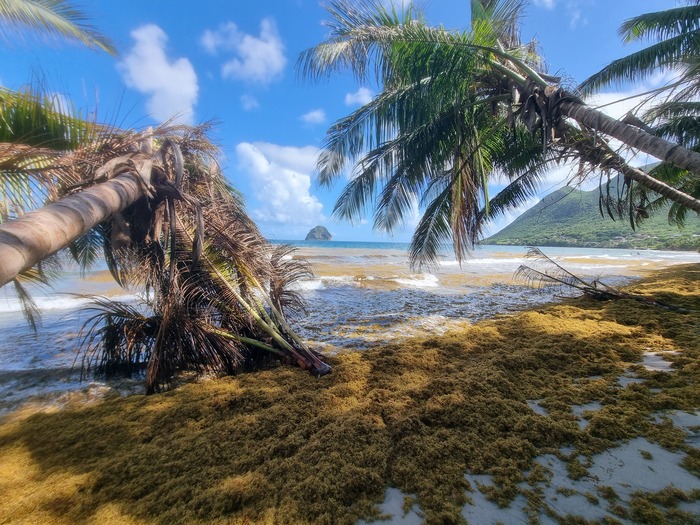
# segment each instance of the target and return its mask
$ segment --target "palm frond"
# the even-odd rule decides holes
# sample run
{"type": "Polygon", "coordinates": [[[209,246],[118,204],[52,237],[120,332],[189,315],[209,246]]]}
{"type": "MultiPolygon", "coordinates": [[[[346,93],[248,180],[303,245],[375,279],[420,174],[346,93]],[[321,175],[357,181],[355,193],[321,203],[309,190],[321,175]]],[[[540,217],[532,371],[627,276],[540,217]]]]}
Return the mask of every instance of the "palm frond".
{"type": "Polygon", "coordinates": [[[0,18],[4,21],[0,35],[8,41],[26,37],[26,32],[20,28],[29,28],[41,36],[72,40],[78,41],[91,48],[105,51],[116,56],[116,48],[110,39],[101,34],[91,25],[86,22],[87,16],[73,4],[64,0],[3,0],[0,6],[0,18]]]}
{"type": "Polygon", "coordinates": [[[569,271],[545,254],[538,248],[534,247],[530,247],[526,255],[526,258],[532,259],[537,267],[521,265],[516,272],[515,277],[525,282],[530,285],[560,285],[575,288],[583,291],[587,289],[596,289],[595,283],[589,283],[583,280],[569,271]]]}
{"type": "Polygon", "coordinates": [[[306,302],[299,288],[294,287],[300,283],[311,278],[313,274],[311,267],[308,262],[302,259],[294,258],[295,247],[288,245],[278,245],[273,248],[270,259],[271,272],[269,278],[270,297],[274,305],[280,312],[298,315],[306,313],[306,302]]]}
{"type": "Polygon", "coordinates": [[[700,28],[700,5],[689,5],[657,12],[643,14],[625,21],[618,32],[625,42],[629,42],[645,38],[656,42],[638,51],[616,60],[581,83],[578,89],[584,94],[590,93],[604,86],[629,81],[636,81],[645,77],[654,72],[675,68],[691,57],[696,57],[700,52],[700,43],[698,39],[700,28]]]}
{"type": "Polygon", "coordinates": [[[634,82],[639,81],[654,72],[672,69],[678,65],[686,54],[700,52],[700,47],[697,47],[697,35],[691,33],[679,35],[649,46],[641,50],[614,61],[600,71],[591,76],[581,83],[578,87],[582,94],[589,94],[607,85],[618,85],[623,82],[634,82]]]}
{"type": "MultiPolygon", "coordinates": [[[[14,286],[15,292],[20,302],[21,309],[26,321],[35,333],[41,320],[41,314],[36,304],[31,295],[22,284],[22,278],[18,278],[12,281],[14,286]]],[[[23,275],[26,279],[27,274],[23,275]]]]}
{"type": "Polygon", "coordinates": [[[430,201],[417,226],[412,237],[409,250],[409,259],[412,267],[420,269],[424,266],[429,267],[436,263],[443,250],[448,246],[452,239],[451,219],[452,191],[451,183],[430,201]]]}
{"type": "Polygon", "coordinates": [[[658,40],[665,40],[681,34],[688,33],[700,29],[700,5],[687,5],[656,12],[647,13],[625,20],[618,31],[619,36],[627,43],[646,38],[658,40]]]}

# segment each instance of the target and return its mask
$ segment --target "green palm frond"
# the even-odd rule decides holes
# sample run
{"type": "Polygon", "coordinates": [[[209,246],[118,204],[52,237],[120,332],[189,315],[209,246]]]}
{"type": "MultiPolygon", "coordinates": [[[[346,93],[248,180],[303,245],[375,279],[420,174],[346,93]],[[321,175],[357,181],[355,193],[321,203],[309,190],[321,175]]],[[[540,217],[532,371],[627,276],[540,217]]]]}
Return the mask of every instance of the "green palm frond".
{"type": "Polygon", "coordinates": [[[432,199],[422,216],[415,230],[410,243],[409,254],[411,265],[416,268],[428,267],[435,263],[444,249],[448,247],[452,240],[451,217],[451,207],[452,189],[451,184],[432,199]]]}
{"type": "Polygon", "coordinates": [[[68,249],[72,257],[78,264],[83,272],[85,272],[101,259],[104,242],[103,238],[99,230],[92,230],[69,245],[68,249]]]}
{"type": "Polygon", "coordinates": [[[116,48],[111,40],[98,32],[92,25],[88,24],[86,15],[72,3],[64,0],[1,0],[0,5],[0,20],[4,21],[0,28],[0,34],[5,40],[10,41],[25,37],[27,28],[43,36],[77,41],[93,49],[99,49],[113,55],[117,54],[116,48]]]}
{"type": "MultiPolygon", "coordinates": [[[[25,319],[29,325],[32,331],[36,332],[41,319],[41,314],[29,291],[25,287],[22,282],[27,276],[27,274],[23,275],[13,281],[14,288],[17,297],[20,302],[21,309],[25,319]]],[[[30,280],[35,281],[34,276],[30,280]]],[[[43,277],[39,279],[43,282],[43,277]]]]}
{"type": "Polygon", "coordinates": [[[57,198],[62,187],[69,186],[80,179],[74,168],[76,159],[72,157],[73,152],[94,140],[100,130],[95,125],[69,112],[72,108],[64,108],[57,104],[56,100],[30,89],[18,92],[0,88],[0,222],[21,215],[27,211],[57,198]]]}
{"type": "Polygon", "coordinates": [[[618,33],[625,43],[643,39],[665,40],[677,35],[691,32],[700,29],[700,5],[688,5],[680,7],[672,8],[663,11],[643,14],[626,20],[619,29],[618,33]]]}
{"type": "Polygon", "coordinates": [[[615,85],[624,82],[635,82],[647,77],[652,73],[676,68],[686,55],[700,53],[700,47],[698,40],[697,33],[687,33],[679,35],[649,46],[639,51],[616,60],[581,83],[578,88],[582,94],[589,94],[607,85],[615,85]]]}
{"type": "Polygon", "coordinates": [[[581,83],[579,88],[584,94],[592,92],[604,86],[625,81],[635,81],[643,78],[656,71],[675,68],[681,65],[689,58],[696,57],[700,54],[700,5],[692,5],[639,15],[624,22],[619,31],[624,41],[629,42],[641,39],[649,39],[656,42],[643,49],[613,62],[581,83]]]}
{"type": "Polygon", "coordinates": [[[273,248],[270,258],[271,271],[269,281],[270,297],[276,308],[281,312],[296,315],[304,314],[306,310],[306,302],[299,288],[295,288],[295,285],[311,278],[313,273],[309,264],[302,259],[294,258],[295,247],[288,245],[278,245],[273,248]]]}

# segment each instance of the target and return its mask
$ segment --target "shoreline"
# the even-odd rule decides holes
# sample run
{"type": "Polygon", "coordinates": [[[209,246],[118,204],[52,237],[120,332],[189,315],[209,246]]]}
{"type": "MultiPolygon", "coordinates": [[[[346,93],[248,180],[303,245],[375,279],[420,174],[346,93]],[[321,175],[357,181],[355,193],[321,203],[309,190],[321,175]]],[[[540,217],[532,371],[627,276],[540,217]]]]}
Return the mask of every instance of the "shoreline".
{"type": "Polygon", "coordinates": [[[65,524],[79,522],[172,523],[352,523],[390,513],[390,523],[435,523],[447,521],[555,523],[558,518],[613,523],[697,522],[700,497],[700,337],[700,264],[666,269],[630,285],[636,291],[655,295],[695,311],[685,315],[627,301],[598,302],[587,299],[572,299],[464,326],[439,336],[407,340],[362,351],[345,351],[331,358],[335,373],[316,380],[300,370],[282,366],[234,377],[188,384],[166,394],[122,398],[112,394],[85,402],[77,399],[51,411],[21,410],[0,418],[0,514],[10,521],[65,524]],[[644,368],[644,355],[662,353],[656,358],[671,364],[672,372],[644,368]]]}

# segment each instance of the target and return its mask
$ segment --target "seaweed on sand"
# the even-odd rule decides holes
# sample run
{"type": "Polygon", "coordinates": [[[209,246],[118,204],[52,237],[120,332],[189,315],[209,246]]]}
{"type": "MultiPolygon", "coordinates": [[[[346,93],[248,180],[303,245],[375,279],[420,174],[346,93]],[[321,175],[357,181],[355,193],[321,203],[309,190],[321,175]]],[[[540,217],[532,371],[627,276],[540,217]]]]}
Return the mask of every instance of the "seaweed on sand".
{"type": "MultiPolygon", "coordinates": [[[[462,522],[461,509],[472,491],[464,472],[490,474],[495,483],[488,496],[504,506],[524,492],[532,496],[532,513],[542,504],[534,491],[525,491],[520,483],[535,474],[533,457],[546,453],[560,454],[563,446],[573,451],[567,460],[580,463],[581,475],[586,476],[586,458],[631,437],[642,436],[661,445],[681,449],[686,446],[674,426],[650,416],[661,409],[696,410],[700,407],[700,315],[700,266],[669,269],[635,285],[630,291],[656,294],[693,312],[682,314],[628,300],[600,302],[582,298],[464,327],[438,337],[411,340],[362,352],[345,352],[332,359],[335,373],[312,382],[302,371],[280,366],[257,373],[191,384],[157,396],[110,397],[88,405],[77,401],[61,410],[21,410],[5,417],[0,424],[0,516],[9,522],[74,523],[353,523],[359,518],[377,517],[386,486],[414,495],[427,523],[462,522]],[[618,377],[648,351],[675,350],[673,374],[638,370],[647,383],[620,388],[618,377]],[[580,428],[571,406],[600,401],[601,409],[592,415],[587,428],[580,428]],[[549,415],[536,414],[526,402],[537,398],[549,415]]],[[[677,512],[659,497],[646,496],[631,509],[617,499],[618,512],[642,519],[657,514],[649,505],[669,515],[677,512]]]]}

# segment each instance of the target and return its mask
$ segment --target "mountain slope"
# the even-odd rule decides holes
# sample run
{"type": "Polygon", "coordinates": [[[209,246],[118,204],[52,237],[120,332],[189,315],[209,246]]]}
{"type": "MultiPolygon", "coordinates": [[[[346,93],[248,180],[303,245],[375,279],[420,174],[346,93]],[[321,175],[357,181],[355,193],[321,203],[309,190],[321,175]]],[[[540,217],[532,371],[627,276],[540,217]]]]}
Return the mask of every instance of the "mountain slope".
{"type": "Polygon", "coordinates": [[[546,196],[536,205],[525,212],[511,224],[496,234],[481,242],[484,244],[589,247],[689,250],[696,250],[700,248],[700,217],[689,213],[685,228],[681,229],[667,222],[667,210],[660,211],[645,221],[636,230],[632,229],[628,220],[613,220],[607,216],[601,216],[598,203],[600,190],[586,191],[565,187],[546,196]]]}

